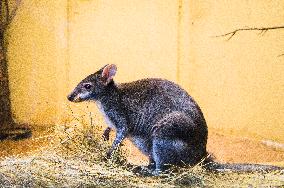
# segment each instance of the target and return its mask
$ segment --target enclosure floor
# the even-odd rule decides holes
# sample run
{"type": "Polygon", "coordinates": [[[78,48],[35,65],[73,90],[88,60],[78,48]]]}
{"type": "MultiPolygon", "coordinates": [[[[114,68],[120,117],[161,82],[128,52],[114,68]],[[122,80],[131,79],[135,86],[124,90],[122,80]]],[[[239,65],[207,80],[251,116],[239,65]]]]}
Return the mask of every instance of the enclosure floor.
{"type": "Polygon", "coordinates": [[[32,137],[30,138],[17,141],[8,140],[0,141],[0,157],[7,157],[16,155],[20,156],[24,156],[35,153],[36,152],[40,149],[44,147],[48,147],[52,140],[53,127],[47,126],[38,126],[36,129],[32,127],[32,137]]]}
{"type": "MultiPolygon", "coordinates": [[[[215,131],[210,131],[209,135],[208,144],[208,152],[213,153],[217,161],[223,162],[234,163],[251,163],[272,164],[282,166],[284,166],[284,151],[275,149],[267,146],[263,144],[259,141],[246,138],[229,135],[225,135],[215,131]]],[[[41,127],[33,130],[33,136],[29,139],[18,141],[8,141],[8,140],[0,142],[0,157],[7,157],[13,155],[20,155],[20,156],[32,154],[42,147],[48,147],[49,144],[52,138],[52,129],[49,127],[41,127]]],[[[131,148],[128,151],[128,161],[135,164],[147,164],[147,158],[144,156],[127,140],[124,144],[124,147],[131,148]]]]}

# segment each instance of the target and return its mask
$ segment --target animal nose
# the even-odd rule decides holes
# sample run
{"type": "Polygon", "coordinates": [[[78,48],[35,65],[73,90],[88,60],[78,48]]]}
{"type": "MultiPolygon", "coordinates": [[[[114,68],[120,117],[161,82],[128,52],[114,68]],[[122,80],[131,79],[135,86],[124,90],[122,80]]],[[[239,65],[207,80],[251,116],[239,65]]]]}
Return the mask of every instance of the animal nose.
{"type": "Polygon", "coordinates": [[[74,96],[71,94],[67,96],[67,99],[72,102],[74,100],[74,96]]]}

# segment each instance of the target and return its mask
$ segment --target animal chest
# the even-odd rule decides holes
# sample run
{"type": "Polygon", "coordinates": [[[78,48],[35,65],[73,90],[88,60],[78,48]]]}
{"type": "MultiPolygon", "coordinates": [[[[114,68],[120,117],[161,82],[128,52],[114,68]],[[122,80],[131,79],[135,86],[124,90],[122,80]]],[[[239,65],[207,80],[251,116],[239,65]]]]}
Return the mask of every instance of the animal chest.
{"type": "Polygon", "coordinates": [[[108,126],[109,127],[113,129],[116,129],[115,125],[113,123],[106,113],[103,107],[100,102],[96,102],[97,106],[99,110],[103,116],[105,121],[108,126]]]}

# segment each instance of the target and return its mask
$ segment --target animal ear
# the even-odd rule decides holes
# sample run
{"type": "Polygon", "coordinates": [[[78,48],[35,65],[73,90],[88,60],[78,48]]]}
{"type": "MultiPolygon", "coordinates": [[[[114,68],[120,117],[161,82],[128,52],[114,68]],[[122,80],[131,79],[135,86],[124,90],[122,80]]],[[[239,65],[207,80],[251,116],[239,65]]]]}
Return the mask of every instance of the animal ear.
{"type": "Polygon", "coordinates": [[[105,85],[107,85],[112,80],[116,73],[117,69],[116,65],[112,64],[108,65],[107,65],[103,68],[102,73],[102,79],[105,85]]]}

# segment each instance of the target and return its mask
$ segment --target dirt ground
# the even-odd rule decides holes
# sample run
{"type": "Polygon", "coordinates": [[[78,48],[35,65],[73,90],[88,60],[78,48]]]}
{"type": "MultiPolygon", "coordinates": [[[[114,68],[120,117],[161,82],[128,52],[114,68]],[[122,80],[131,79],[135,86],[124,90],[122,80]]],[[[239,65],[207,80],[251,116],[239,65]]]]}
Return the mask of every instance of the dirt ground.
{"type": "MultiPolygon", "coordinates": [[[[213,153],[217,161],[223,162],[234,163],[248,163],[271,164],[284,166],[284,150],[279,149],[275,149],[271,147],[265,145],[260,141],[247,138],[234,136],[230,135],[225,135],[214,130],[209,132],[208,145],[208,152],[213,153]]],[[[18,141],[4,141],[0,142],[0,157],[4,157],[14,155],[19,155],[21,156],[36,152],[43,147],[48,147],[48,144],[54,139],[53,129],[47,127],[45,128],[41,127],[34,130],[32,138],[24,140],[18,141]]],[[[147,164],[147,158],[140,153],[129,141],[124,142],[124,147],[127,147],[128,153],[128,161],[135,164],[147,164]]]]}
{"type": "Polygon", "coordinates": [[[0,157],[6,157],[14,155],[22,156],[29,155],[29,153],[33,153],[36,152],[43,147],[48,147],[48,145],[52,139],[53,137],[53,127],[37,127],[37,129],[32,128],[32,137],[30,138],[17,141],[8,140],[0,141],[0,157]]]}

